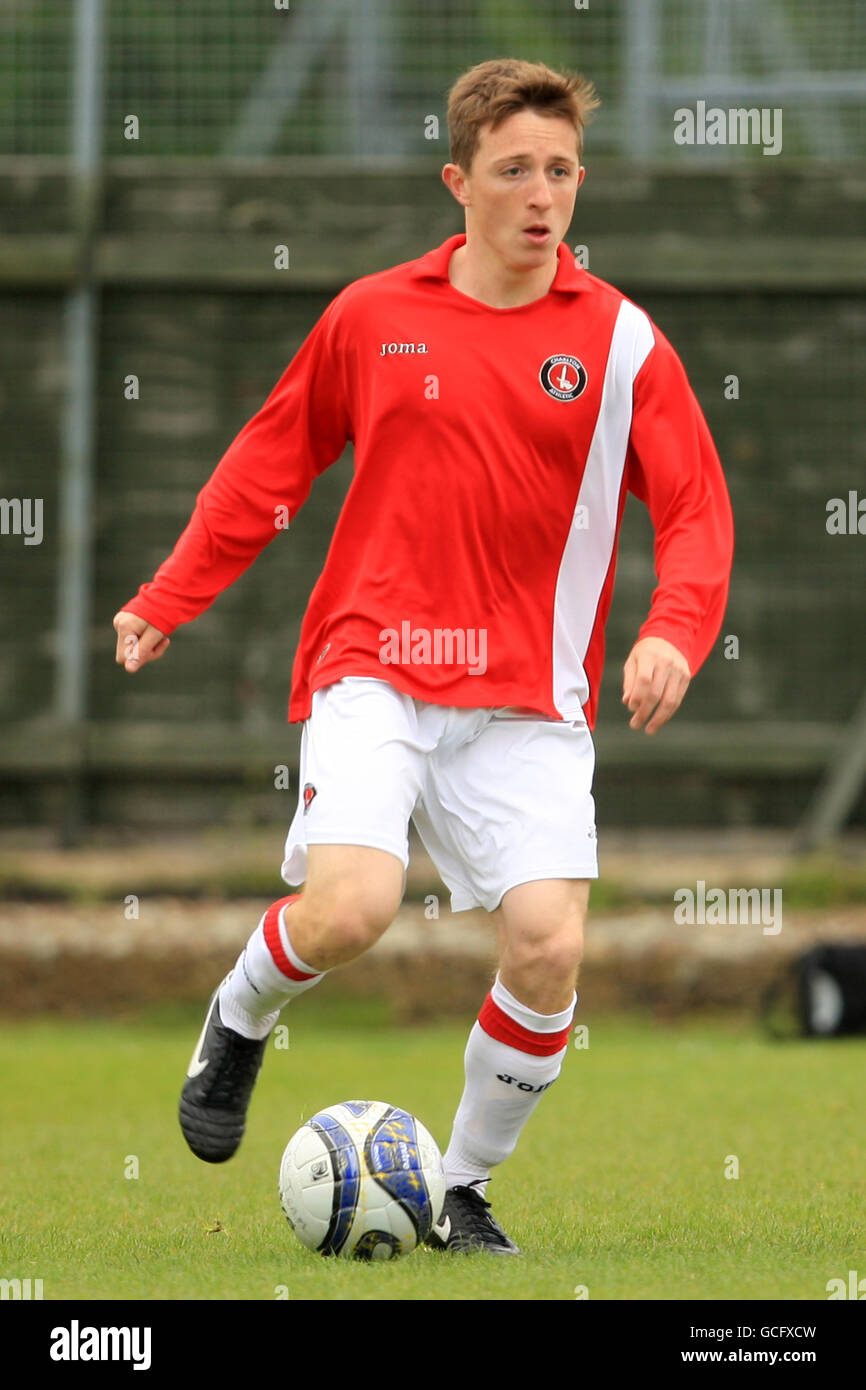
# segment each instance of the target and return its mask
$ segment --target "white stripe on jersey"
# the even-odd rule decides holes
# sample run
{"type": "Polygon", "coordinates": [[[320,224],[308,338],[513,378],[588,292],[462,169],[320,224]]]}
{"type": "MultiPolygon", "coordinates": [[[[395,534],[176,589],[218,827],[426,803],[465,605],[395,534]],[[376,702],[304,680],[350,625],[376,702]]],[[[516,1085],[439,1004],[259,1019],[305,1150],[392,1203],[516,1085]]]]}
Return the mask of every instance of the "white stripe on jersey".
{"type": "Polygon", "coordinates": [[[616,518],[632,418],[633,383],[655,342],[648,315],[624,299],[618,312],[606,367],[601,403],[571,526],[560,565],[554,603],[553,626],[553,695],[556,708],[564,719],[584,719],[581,707],[589,699],[589,685],[583,665],[616,538],[616,518]],[[586,526],[578,526],[580,507],[586,508],[586,526]]]}

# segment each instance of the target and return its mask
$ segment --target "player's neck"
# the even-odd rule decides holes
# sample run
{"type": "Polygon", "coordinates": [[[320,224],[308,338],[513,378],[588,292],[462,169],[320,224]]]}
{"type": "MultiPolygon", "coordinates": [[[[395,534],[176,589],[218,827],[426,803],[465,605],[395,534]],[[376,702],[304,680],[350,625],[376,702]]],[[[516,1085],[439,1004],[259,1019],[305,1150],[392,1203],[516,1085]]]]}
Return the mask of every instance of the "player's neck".
{"type": "Polygon", "coordinates": [[[541,299],[546,295],[555,277],[558,263],[555,250],[552,260],[530,270],[513,270],[498,258],[485,254],[468,241],[453,252],[450,258],[448,269],[450,284],[460,292],[493,308],[513,308],[541,299]]]}

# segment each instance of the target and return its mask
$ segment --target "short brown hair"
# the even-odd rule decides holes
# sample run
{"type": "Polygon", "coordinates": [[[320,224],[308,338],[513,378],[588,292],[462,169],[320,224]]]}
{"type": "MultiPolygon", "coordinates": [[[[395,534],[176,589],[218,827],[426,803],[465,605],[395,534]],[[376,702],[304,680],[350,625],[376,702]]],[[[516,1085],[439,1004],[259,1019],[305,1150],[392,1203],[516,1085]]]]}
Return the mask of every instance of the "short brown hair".
{"type": "Polygon", "coordinates": [[[593,84],[576,73],[554,71],[544,64],[515,59],[494,59],[478,64],[462,74],[450,90],[447,113],[452,161],[468,172],[479,144],[481,130],[489,125],[493,130],[518,111],[529,108],[552,117],[564,117],[575,127],[579,157],[582,151],[584,129],[591,114],[600,104],[593,84]]]}

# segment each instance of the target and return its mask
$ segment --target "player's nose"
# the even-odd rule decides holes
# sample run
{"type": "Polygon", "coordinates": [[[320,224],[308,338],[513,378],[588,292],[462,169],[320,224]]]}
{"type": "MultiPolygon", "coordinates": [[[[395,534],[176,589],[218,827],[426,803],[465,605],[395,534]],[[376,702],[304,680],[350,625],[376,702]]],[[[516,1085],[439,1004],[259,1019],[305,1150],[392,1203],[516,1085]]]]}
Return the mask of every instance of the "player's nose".
{"type": "Polygon", "coordinates": [[[535,210],[550,208],[553,202],[552,193],[547,178],[542,171],[538,171],[533,178],[527,191],[529,206],[535,210]]]}

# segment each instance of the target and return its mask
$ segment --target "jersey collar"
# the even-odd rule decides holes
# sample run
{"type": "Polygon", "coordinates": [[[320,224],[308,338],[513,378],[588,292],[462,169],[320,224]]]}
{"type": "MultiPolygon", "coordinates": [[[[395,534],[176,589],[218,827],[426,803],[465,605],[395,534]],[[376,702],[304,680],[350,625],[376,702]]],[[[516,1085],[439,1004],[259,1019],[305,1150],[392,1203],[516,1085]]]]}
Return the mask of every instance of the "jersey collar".
{"type": "MultiPolygon", "coordinates": [[[[448,267],[451,256],[455,250],[466,242],[465,232],[453,236],[415,261],[410,271],[411,277],[419,279],[427,278],[448,281],[448,267]]],[[[576,263],[568,247],[562,241],[557,247],[558,267],[549,292],[579,293],[590,288],[589,278],[584,268],[576,263]]]]}

